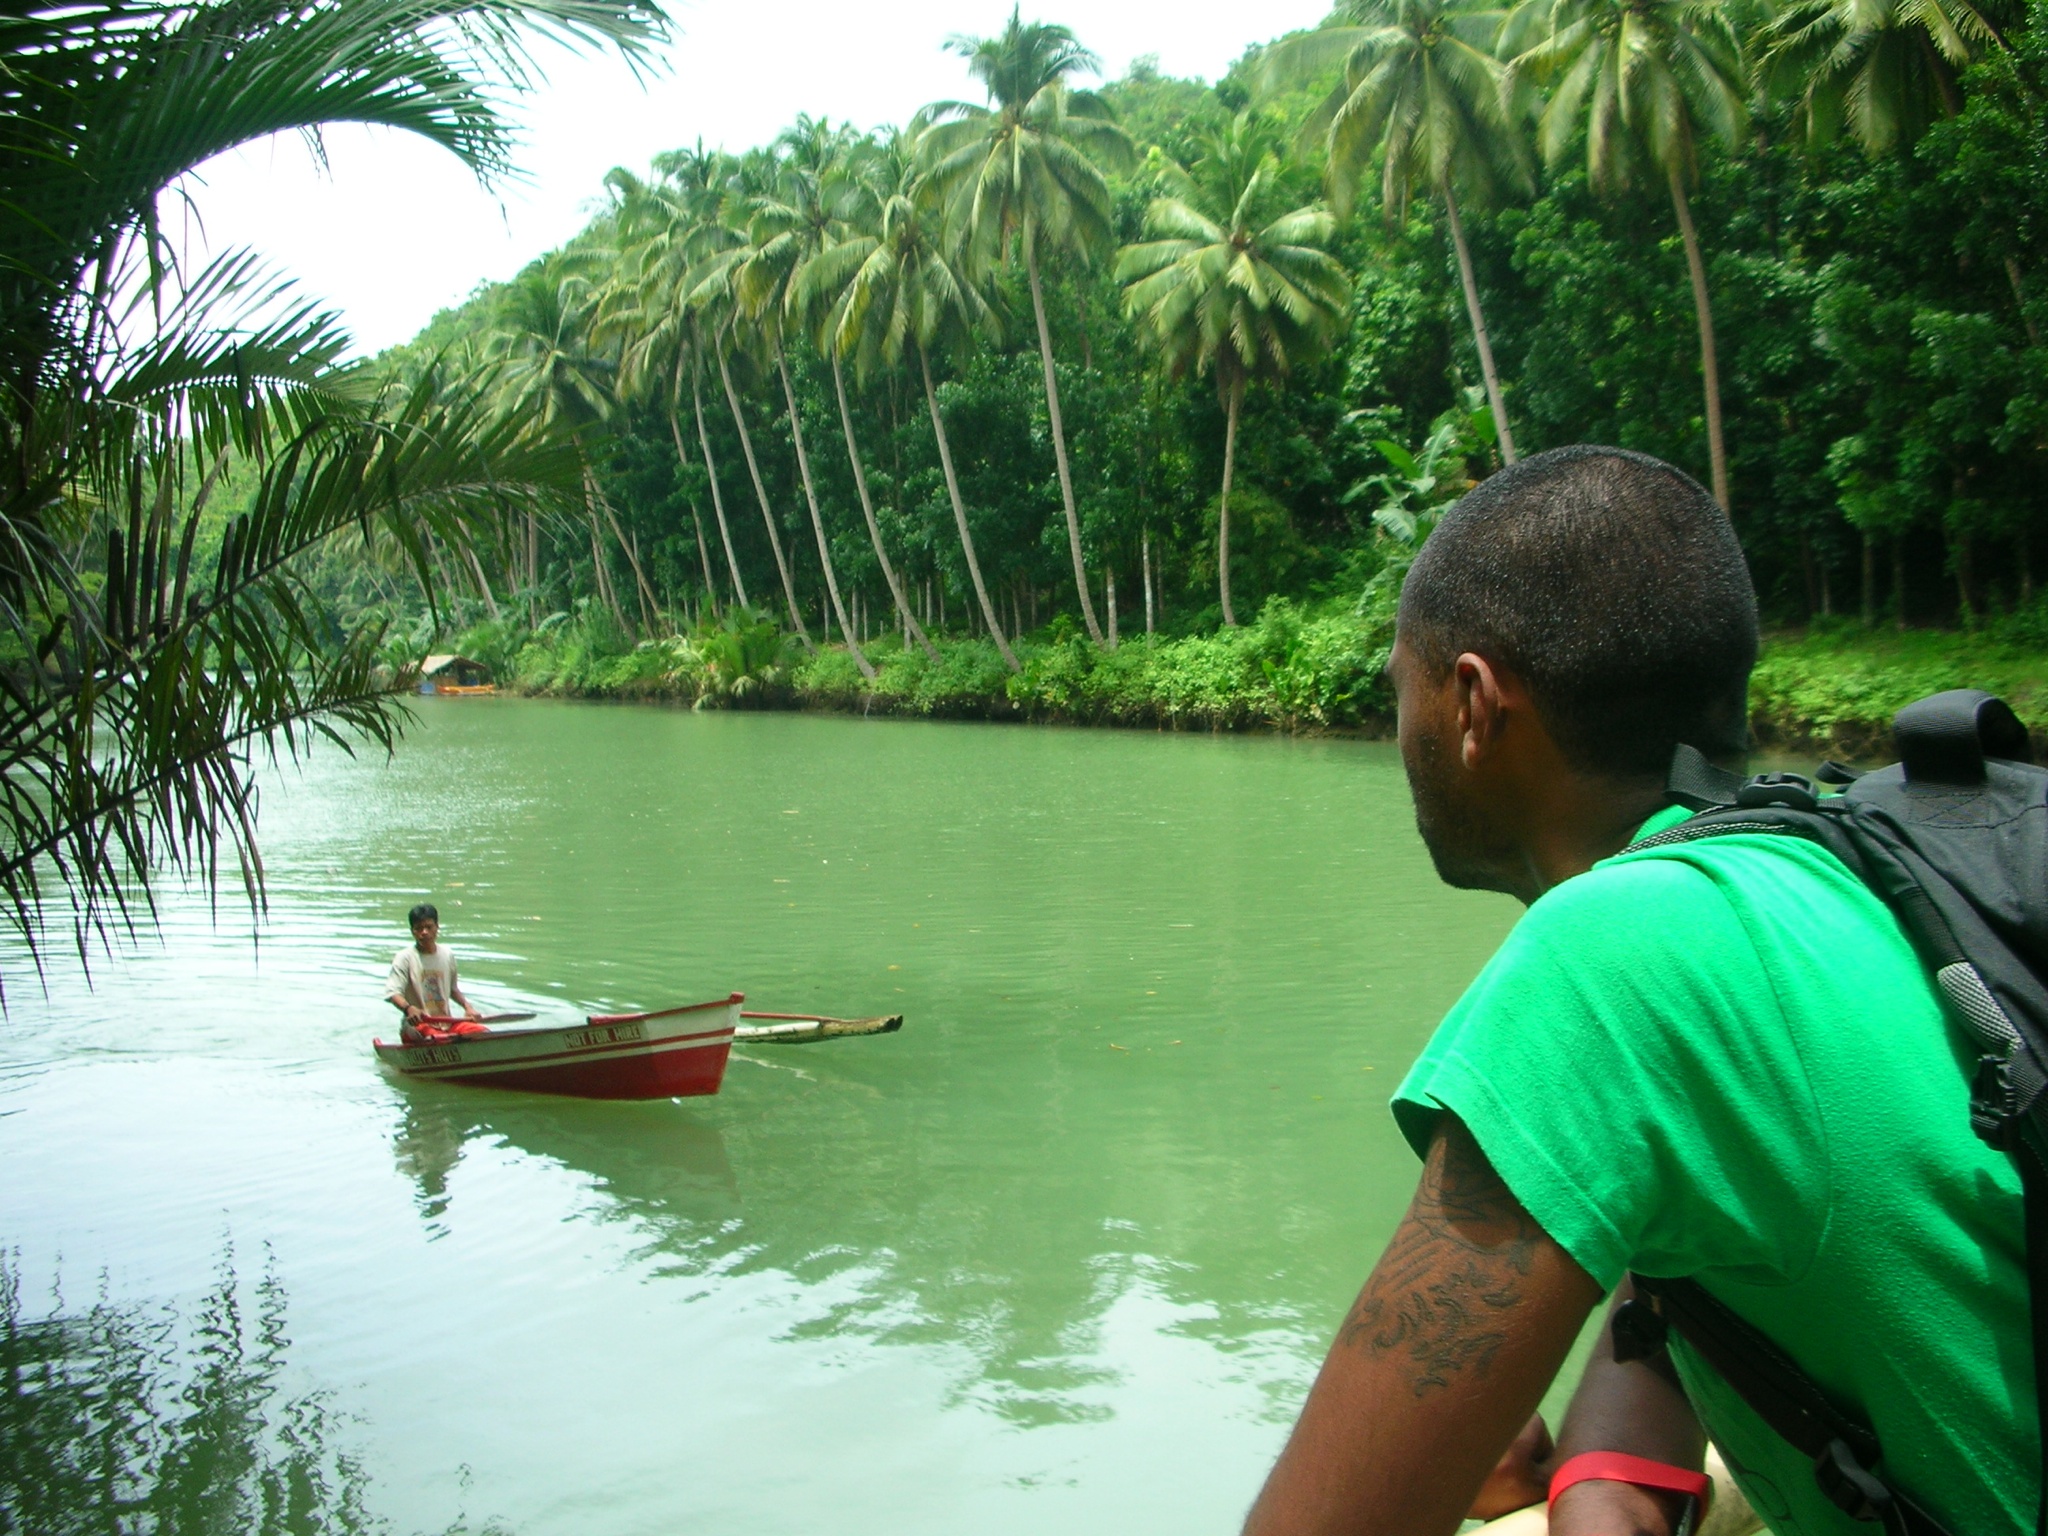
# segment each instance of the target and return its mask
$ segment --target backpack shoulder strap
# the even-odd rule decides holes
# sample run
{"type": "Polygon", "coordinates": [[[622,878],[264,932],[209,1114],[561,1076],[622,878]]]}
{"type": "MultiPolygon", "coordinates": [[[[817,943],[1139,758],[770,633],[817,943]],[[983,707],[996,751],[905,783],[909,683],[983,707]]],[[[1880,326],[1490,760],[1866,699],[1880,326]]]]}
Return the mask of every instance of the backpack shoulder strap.
{"type": "Polygon", "coordinates": [[[1681,744],[1675,749],[1666,784],[1667,799],[1696,812],[1734,806],[1745,781],[1741,776],[1719,767],[1690,745],[1681,744]]]}

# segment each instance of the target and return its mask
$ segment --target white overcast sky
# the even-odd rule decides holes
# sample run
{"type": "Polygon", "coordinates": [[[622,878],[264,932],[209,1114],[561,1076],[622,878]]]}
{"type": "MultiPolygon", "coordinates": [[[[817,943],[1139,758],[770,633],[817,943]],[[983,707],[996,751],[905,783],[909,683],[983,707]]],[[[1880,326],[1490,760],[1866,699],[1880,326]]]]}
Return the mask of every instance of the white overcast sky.
{"type": "MultiPolygon", "coordinates": [[[[1012,0],[880,0],[865,5],[811,0],[681,0],[670,7],[678,29],[661,69],[642,85],[619,58],[546,53],[546,83],[515,105],[525,181],[486,192],[450,155],[409,137],[358,127],[328,133],[329,170],[321,172],[296,136],[255,144],[203,166],[191,187],[191,214],[166,203],[174,230],[183,219],[190,254],[249,246],[309,295],[340,309],[363,354],[412,337],[439,309],[461,300],[481,281],[504,279],[581,228],[601,194],[602,175],[615,164],[644,170],[654,153],[698,141],[738,149],[765,142],[802,111],[867,127],[902,121],[927,101],[979,96],[960,59],[942,47],[952,33],[994,33],[1006,21],[1012,0]]],[[[1250,45],[1321,20],[1330,0],[1271,0],[1250,10],[1201,0],[1089,0],[1063,8],[1026,9],[1026,18],[1065,22],[1102,59],[1106,77],[1118,77],[1138,55],[1156,54],[1166,73],[1214,80],[1250,45]]]]}

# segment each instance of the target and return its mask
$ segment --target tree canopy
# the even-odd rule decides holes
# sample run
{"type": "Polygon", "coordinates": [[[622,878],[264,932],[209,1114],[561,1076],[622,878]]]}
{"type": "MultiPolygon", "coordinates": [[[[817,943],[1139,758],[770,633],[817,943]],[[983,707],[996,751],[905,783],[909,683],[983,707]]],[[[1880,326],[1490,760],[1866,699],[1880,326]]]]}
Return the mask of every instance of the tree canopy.
{"type": "MultiPolygon", "coordinates": [[[[622,533],[599,550],[560,533],[528,581],[538,611],[576,614],[637,539],[662,616],[628,621],[610,644],[624,647],[779,587],[785,625],[834,644],[971,629],[1001,649],[1066,620],[1109,645],[1112,591],[1174,633],[1201,631],[1273,596],[1345,602],[1393,555],[1372,516],[1396,446],[1413,461],[1483,385],[1493,437],[1439,483],[1468,484],[1521,451],[1597,439],[1657,452],[1708,480],[1734,512],[1772,616],[1793,621],[1845,611],[1901,622],[1964,622],[2030,605],[2044,443],[2032,231],[2042,208],[2041,46],[2034,12],[1811,10],[1800,25],[1710,0],[1621,8],[1600,0],[1355,0],[1321,28],[1257,47],[1215,84],[1167,78],[1147,63],[1103,81],[1076,30],[1016,15],[994,36],[954,42],[985,101],[937,102],[871,134],[810,117],[758,150],[678,150],[647,172],[615,172],[613,204],[556,257],[642,295],[601,337],[620,362],[621,396],[590,453],[622,533]],[[1890,39],[1922,46],[1922,71],[1892,70],[1896,133],[1823,133],[1828,80],[1890,39]],[[687,456],[660,400],[627,382],[656,353],[674,403],[701,367],[713,380],[687,456]],[[729,562],[698,557],[699,506],[736,496],[763,513],[732,521],[729,562]],[[1825,66],[1801,46],[1850,35],[1825,66]],[[1226,604],[1224,546],[1241,590],[1226,604]]],[[[485,348],[515,310],[510,285],[483,291],[385,366],[452,344],[485,348]]]]}

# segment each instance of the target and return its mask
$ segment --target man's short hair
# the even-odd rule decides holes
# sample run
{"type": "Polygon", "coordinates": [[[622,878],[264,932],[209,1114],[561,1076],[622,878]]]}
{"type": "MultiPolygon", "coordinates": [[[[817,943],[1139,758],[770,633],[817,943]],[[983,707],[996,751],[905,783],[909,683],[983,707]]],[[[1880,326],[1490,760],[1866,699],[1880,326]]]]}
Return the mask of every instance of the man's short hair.
{"type": "Polygon", "coordinates": [[[1664,773],[1679,742],[1719,759],[1746,749],[1747,681],[1758,651],[1755,591],[1730,519],[1695,480],[1656,458],[1607,446],[1579,445],[1542,453],[1492,475],[1442,514],[1407,575],[1398,611],[1403,642],[1423,661],[1441,671],[1462,652],[1475,651],[1521,675],[1561,752],[1580,771],[1631,777],[1664,773]]]}
{"type": "Polygon", "coordinates": [[[415,928],[424,921],[432,920],[438,923],[438,910],[433,904],[423,902],[411,908],[408,915],[408,928],[415,928]]]}

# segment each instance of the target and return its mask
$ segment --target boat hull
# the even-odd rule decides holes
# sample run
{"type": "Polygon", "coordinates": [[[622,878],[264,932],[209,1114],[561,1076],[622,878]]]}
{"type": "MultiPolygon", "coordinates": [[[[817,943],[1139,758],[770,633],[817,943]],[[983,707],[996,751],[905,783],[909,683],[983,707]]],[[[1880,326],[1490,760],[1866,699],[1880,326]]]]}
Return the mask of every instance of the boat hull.
{"type": "Polygon", "coordinates": [[[588,1017],[581,1025],[500,1030],[417,1044],[372,1042],[379,1060],[408,1078],[597,1099],[651,1099],[711,1095],[719,1091],[740,1014],[741,994],[725,1000],[643,1014],[588,1017]]]}

